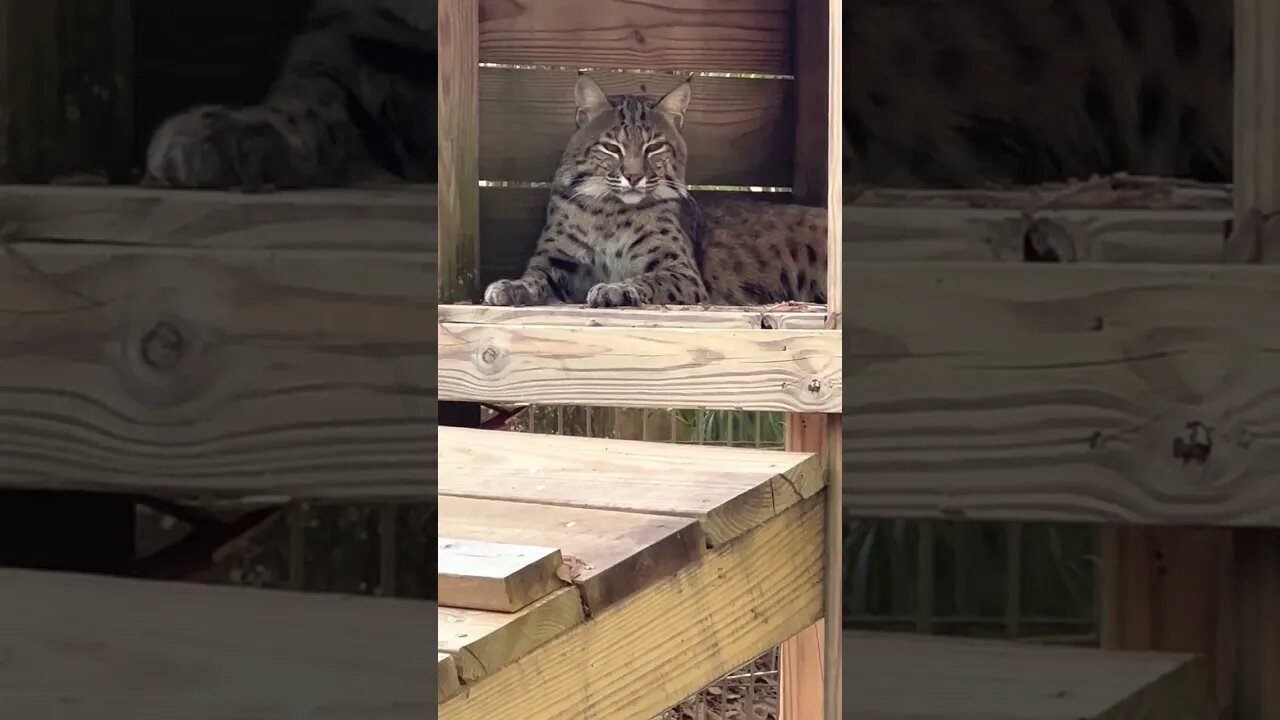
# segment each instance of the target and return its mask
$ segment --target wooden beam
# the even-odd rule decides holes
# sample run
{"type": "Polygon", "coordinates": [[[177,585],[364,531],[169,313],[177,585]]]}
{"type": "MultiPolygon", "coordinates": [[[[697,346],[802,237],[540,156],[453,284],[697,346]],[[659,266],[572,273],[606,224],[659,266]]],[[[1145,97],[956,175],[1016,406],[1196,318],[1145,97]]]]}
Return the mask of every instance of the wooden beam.
{"type": "Polygon", "coordinates": [[[439,141],[438,151],[439,191],[439,302],[478,301],[479,283],[477,272],[479,265],[479,101],[478,78],[479,8],[476,0],[440,0],[438,8],[439,43],[438,63],[439,141]]]}
{"type": "Polygon", "coordinates": [[[438,536],[437,541],[438,602],[451,607],[511,613],[518,610],[566,585],[558,576],[564,559],[559,548],[460,539],[438,536]]]}
{"type": "Polygon", "coordinates": [[[133,115],[134,0],[46,0],[34,3],[23,0],[0,0],[0,182],[43,182],[75,175],[96,177],[97,181],[132,181],[133,115]]]}
{"type": "Polygon", "coordinates": [[[431,715],[430,691],[422,661],[435,603],[380,598],[348,597],[0,569],[0,646],[22,661],[0,664],[0,690],[6,713],[15,717],[99,720],[106,717],[288,720],[304,708],[320,717],[347,717],[353,710],[389,720],[420,720],[431,715]]]}
{"type": "Polygon", "coordinates": [[[1258,309],[1275,305],[1280,270],[1264,267],[863,263],[846,262],[845,276],[854,294],[845,331],[851,354],[845,362],[845,503],[861,514],[885,516],[1273,526],[1280,523],[1280,442],[1272,438],[1275,412],[1269,399],[1280,394],[1280,383],[1269,359],[1280,350],[1280,327],[1257,322],[1258,309]]]}
{"type": "Polygon", "coordinates": [[[824,496],[820,494],[796,504],[692,566],[638,593],[600,615],[542,644],[438,707],[440,720],[513,720],[594,716],[616,720],[648,720],[700,689],[706,682],[726,674],[817,621],[822,615],[824,496]],[[639,667],[654,668],[656,672],[636,672],[639,667]]]}
{"type": "Polygon", "coordinates": [[[533,650],[586,620],[579,587],[568,587],[554,592],[513,613],[491,612],[441,606],[438,610],[436,635],[439,651],[453,655],[458,674],[465,685],[473,685],[499,669],[516,662],[533,650]]]}
{"type": "Polygon", "coordinates": [[[827,322],[827,305],[787,303],[779,306],[737,307],[694,306],[658,306],[612,311],[586,308],[582,306],[564,305],[529,307],[493,307],[473,305],[448,305],[439,307],[439,318],[442,323],[525,326],[546,325],[581,327],[611,327],[644,328],[680,327],[730,329],[778,329],[811,330],[823,329],[827,322]]]}
{"type": "MultiPolygon", "coordinates": [[[[839,412],[841,392],[839,331],[829,330],[752,330],[652,327],[626,327],[614,322],[594,327],[541,325],[530,326],[442,323],[438,327],[440,399],[516,403],[668,408],[672,407],[810,412],[839,412]]],[[[622,317],[626,310],[596,312],[622,317]]]]}

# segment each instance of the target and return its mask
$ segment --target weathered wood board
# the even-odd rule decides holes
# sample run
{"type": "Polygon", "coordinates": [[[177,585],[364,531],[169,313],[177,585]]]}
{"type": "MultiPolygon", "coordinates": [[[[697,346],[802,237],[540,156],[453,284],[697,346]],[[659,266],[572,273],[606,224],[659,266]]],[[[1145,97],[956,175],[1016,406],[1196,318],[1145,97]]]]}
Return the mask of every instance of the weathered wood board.
{"type": "Polygon", "coordinates": [[[786,74],[791,69],[793,33],[793,0],[725,0],[712,7],[675,0],[657,0],[640,4],[619,0],[597,0],[586,4],[572,0],[542,0],[517,4],[506,0],[479,0],[479,49],[481,62],[526,65],[552,65],[663,70],[708,70],[786,74]]]}
{"type": "Polygon", "coordinates": [[[291,720],[305,707],[313,717],[338,718],[356,715],[394,720],[421,720],[432,712],[430,683],[426,682],[424,641],[436,610],[435,603],[379,598],[348,597],[10,570],[0,570],[0,690],[6,716],[68,720],[169,720],[176,717],[194,720],[291,720]]]}
{"type": "Polygon", "coordinates": [[[437,602],[450,607],[513,613],[566,584],[558,578],[563,559],[560,548],[453,538],[440,535],[437,539],[437,602]]]}
{"type": "Polygon", "coordinates": [[[848,631],[844,639],[845,720],[1075,720],[1215,720],[1219,717],[1208,692],[1208,681],[1203,660],[1183,654],[1109,652],[1090,648],[1048,647],[1026,643],[848,631]]]}
{"type": "Polygon", "coordinates": [[[790,506],[728,545],[567,632],[560,633],[521,656],[520,661],[495,668],[490,675],[439,706],[440,720],[515,720],[594,716],[616,720],[647,720],[816,621],[822,615],[824,499],[822,492],[790,506]]]}
{"type": "Polygon", "coordinates": [[[592,405],[610,407],[669,407],[817,412],[838,412],[841,404],[840,332],[828,330],[721,330],[665,327],[633,328],[604,325],[594,327],[489,325],[485,324],[441,323],[438,327],[438,383],[440,399],[527,404],[592,405]]]}
{"type": "Polygon", "coordinates": [[[1280,525],[1280,457],[1272,399],[1280,393],[1280,377],[1271,358],[1280,350],[1280,328],[1258,320],[1266,308],[1280,306],[1280,272],[1262,267],[864,263],[845,262],[845,274],[851,294],[845,327],[844,486],[846,506],[859,515],[1040,519],[1197,525],[1280,525]]]}
{"type": "Polygon", "coordinates": [[[437,627],[438,650],[453,656],[458,674],[464,684],[471,685],[492,672],[513,662],[544,643],[586,620],[581,597],[577,587],[569,587],[554,592],[513,613],[472,610],[440,606],[438,610],[437,627]]]}
{"type": "Polygon", "coordinates": [[[350,213],[340,230],[317,230],[333,220],[317,195],[281,193],[273,200],[226,193],[157,194],[131,189],[5,188],[0,190],[0,226],[15,224],[0,256],[0,402],[0,486],[209,496],[416,499],[434,498],[435,346],[429,331],[435,316],[432,213],[372,194],[361,212],[358,192],[340,192],[350,213]]]}
{"type": "Polygon", "coordinates": [[[711,545],[719,545],[744,533],[788,507],[819,492],[825,482],[815,455],[740,448],[726,448],[441,427],[439,431],[439,494],[696,518],[711,545]]]}
{"type": "Polygon", "coordinates": [[[561,305],[530,307],[496,307],[465,305],[451,305],[438,307],[440,322],[469,324],[542,325],[589,327],[691,327],[751,329],[823,329],[826,324],[826,305],[788,303],[784,306],[734,307],[696,306],[658,306],[642,308],[630,308],[620,312],[605,311],[574,305],[561,305]]]}
{"type": "Polygon", "coordinates": [[[560,548],[565,561],[566,578],[579,588],[586,607],[593,614],[597,614],[617,601],[697,560],[703,553],[705,540],[698,521],[690,518],[520,502],[510,502],[440,495],[437,508],[437,533],[450,537],[552,545],[560,548]]]}
{"type": "Polygon", "coordinates": [[[461,682],[453,656],[443,653],[438,653],[437,700],[441,702],[460,693],[462,689],[461,682]]]}
{"type": "MultiPolygon", "coordinates": [[[[692,81],[692,100],[680,130],[692,155],[685,178],[691,184],[788,186],[791,180],[792,130],[794,115],[790,80],[731,77],[695,77],[692,81]]],[[[481,68],[479,77],[480,179],[491,181],[550,181],[576,125],[574,89],[578,74],[571,70],[532,70],[501,68],[481,68]]],[[[685,79],[669,74],[598,72],[591,76],[610,95],[637,93],[659,98],[685,79]]]]}

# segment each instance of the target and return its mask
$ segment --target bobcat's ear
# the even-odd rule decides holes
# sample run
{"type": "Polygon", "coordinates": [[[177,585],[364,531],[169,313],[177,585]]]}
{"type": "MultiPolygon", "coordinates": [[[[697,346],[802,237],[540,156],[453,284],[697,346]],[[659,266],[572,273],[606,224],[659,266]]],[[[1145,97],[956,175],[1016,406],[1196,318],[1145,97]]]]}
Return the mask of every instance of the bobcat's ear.
{"type": "Polygon", "coordinates": [[[599,85],[586,74],[580,73],[575,88],[576,114],[575,121],[579,128],[600,114],[611,109],[612,105],[607,95],[599,85]]]}
{"type": "Polygon", "coordinates": [[[691,98],[691,76],[675,87],[659,100],[655,107],[672,118],[678,128],[682,127],[684,116],[691,98]]]}

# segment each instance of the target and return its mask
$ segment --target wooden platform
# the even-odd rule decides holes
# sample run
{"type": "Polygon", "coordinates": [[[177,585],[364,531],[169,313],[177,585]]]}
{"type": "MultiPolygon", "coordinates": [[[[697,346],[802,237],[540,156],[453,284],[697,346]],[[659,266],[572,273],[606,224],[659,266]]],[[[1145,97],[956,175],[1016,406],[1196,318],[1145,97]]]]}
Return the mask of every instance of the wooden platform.
{"type": "Polygon", "coordinates": [[[279,720],[368,717],[383,720],[420,720],[431,715],[423,645],[435,605],[427,602],[127,580],[0,569],[0,693],[5,717],[68,720],[279,720]]]}
{"type": "Polygon", "coordinates": [[[822,613],[825,478],[812,454],[552,436],[440,427],[438,534],[449,538],[560,549],[562,586],[514,613],[439,607],[438,701],[441,720],[521,720],[528,718],[608,717],[612,720],[646,720],[818,620],[822,613]]]}
{"type": "Polygon", "coordinates": [[[1018,642],[976,640],[884,633],[846,632],[843,642],[844,719],[854,720],[1218,720],[1217,711],[1208,695],[1209,684],[1203,661],[1190,655],[1104,651],[1090,648],[1054,647],[1018,642]]]}

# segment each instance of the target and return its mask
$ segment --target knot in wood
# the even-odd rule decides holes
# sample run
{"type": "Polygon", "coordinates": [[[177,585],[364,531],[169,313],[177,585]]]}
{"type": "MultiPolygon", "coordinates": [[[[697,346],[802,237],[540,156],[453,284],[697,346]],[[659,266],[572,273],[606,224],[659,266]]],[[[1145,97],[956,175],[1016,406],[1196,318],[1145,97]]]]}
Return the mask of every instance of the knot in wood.
{"type": "Polygon", "coordinates": [[[486,347],[481,353],[480,357],[482,361],[487,364],[491,364],[497,361],[499,357],[499,353],[497,349],[492,347],[486,347]]]}
{"type": "Polygon", "coordinates": [[[821,389],[822,385],[821,380],[814,378],[809,381],[807,388],[808,392],[815,395],[818,394],[821,389]]]}
{"type": "Polygon", "coordinates": [[[1203,465],[1208,459],[1213,449],[1212,429],[1198,421],[1192,421],[1185,424],[1186,434],[1173,438],[1173,456],[1185,464],[1193,462],[1203,465]]]}
{"type": "Polygon", "coordinates": [[[760,322],[760,327],[763,329],[778,329],[778,321],[774,316],[768,315],[762,315],[760,322]]]}
{"type": "Polygon", "coordinates": [[[149,367],[167,371],[175,368],[187,352],[189,345],[181,330],[167,321],[160,321],[142,337],[140,356],[149,367]]]}

